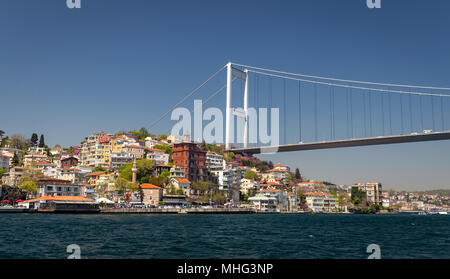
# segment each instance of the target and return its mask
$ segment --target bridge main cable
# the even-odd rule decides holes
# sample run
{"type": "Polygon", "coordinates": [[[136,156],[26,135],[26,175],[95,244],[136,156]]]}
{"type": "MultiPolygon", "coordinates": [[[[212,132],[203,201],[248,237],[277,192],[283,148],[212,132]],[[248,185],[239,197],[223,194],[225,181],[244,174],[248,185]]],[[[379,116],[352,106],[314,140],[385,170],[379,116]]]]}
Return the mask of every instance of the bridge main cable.
{"type": "Polygon", "coordinates": [[[152,123],[149,125],[150,129],[154,127],[157,124],[181,104],[196,93],[202,88],[210,81],[214,78],[226,68],[226,65],[224,66],[216,72],[204,82],[199,86],[184,97],[170,109],[166,112],[160,117],[152,123]]]}
{"type": "Polygon", "coordinates": [[[373,85],[388,87],[396,87],[411,88],[420,89],[439,90],[443,90],[450,91],[450,88],[440,87],[421,86],[411,85],[392,84],[386,83],[369,82],[363,81],[348,80],[342,79],[324,77],[311,75],[300,74],[281,71],[262,68],[234,63],[232,63],[233,65],[250,69],[261,71],[270,72],[287,75],[296,76],[321,80],[335,81],[339,82],[350,83],[360,84],[373,85]]]}

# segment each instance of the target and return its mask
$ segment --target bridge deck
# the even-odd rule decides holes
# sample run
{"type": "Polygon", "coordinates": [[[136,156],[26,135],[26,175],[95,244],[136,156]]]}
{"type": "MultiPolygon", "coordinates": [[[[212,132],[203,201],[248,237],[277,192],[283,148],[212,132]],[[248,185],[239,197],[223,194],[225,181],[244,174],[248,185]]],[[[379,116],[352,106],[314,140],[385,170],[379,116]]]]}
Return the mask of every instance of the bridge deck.
{"type": "Polygon", "coordinates": [[[285,152],[300,151],[324,149],[365,146],[402,143],[417,142],[429,141],[448,140],[450,139],[450,131],[441,132],[423,133],[404,135],[386,136],[371,138],[345,139],[347,140],[328,141],[308,143],[281,145],[277,147],[259,147],[231,149],[232,152],[237,153],[257,154],[266,153],[274,153],[274,150],[278,150],[275,152],[285,152]]]}

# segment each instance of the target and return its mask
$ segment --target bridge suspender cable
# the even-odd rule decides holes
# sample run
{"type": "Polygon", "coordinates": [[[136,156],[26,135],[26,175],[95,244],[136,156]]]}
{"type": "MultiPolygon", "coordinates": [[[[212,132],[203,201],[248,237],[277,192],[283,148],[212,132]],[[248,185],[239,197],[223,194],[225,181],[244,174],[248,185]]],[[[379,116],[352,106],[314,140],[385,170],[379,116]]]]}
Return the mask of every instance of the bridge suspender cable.
{"type": "Polygon", "coordinates": [[[399,94],[400,94],[422,95],[427,96],[435,96],[450,97],[450,95],[444,94],[422,93],[424,92],[410,92],[398,90],[392,90],[377,88],[371,88],[356,86],[341,84],[335,84],[327,82],[316,81],[297,78],[284,76],[275,74],[273,74],[262,72],[251,70],[247,70],[250,72],[256,73],[257,74],[275,77],[283,79],[286,79],[300,81],[308,83],[324,85],[339,87],[346,88],[346,87],[354,89],[365,90],[371,89],[371,91],[381,92],[385,92],[385,93],[389,92],[399,94]]]}
{"type": "Polygon", "coordinates": [[[301,115],[302,117],[301,110],[301,103],[302,105],[301,98],[301,83],[299,80],[298,84],[299,96],[298,100],[299,102],[299,142],[302,142],[302,124],[301,115]]]}

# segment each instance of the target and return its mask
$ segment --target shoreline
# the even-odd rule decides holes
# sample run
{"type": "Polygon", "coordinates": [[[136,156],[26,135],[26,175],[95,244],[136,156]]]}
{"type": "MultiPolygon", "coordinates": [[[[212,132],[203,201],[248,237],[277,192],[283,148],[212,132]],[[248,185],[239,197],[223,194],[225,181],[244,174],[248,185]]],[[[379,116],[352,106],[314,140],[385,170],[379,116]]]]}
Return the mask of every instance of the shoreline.
{"type": "Polygon", "coordinates": [[[100,214],[123,215],[129,214],[146,215],[219,215],[223,214],[232,215],[248,215],[252,214],[263,215],[339,215],[419,215],[415,212],[395,212],[368,214],[361,214],[349,212],[325,212],[321,213],[305,212],[264,212],[258,211],[252,208],[210,208],[206,209],[202,208],[191,208],[187,209],[169,208],[106,208],[92,211],[80,210],[41,210],[22,208],[0,208],[0,214],[35,214],[39,213],[44,214],[100,214]]]}

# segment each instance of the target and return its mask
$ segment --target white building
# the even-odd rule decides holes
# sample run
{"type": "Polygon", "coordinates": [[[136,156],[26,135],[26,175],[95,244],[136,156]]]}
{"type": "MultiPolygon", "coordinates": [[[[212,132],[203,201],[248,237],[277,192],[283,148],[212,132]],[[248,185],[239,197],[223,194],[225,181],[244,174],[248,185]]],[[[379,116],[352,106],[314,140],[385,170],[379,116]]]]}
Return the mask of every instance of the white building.
{"type": "Polygon", "coordinates": [[[2,154],[0,154],[0,169],[2,169],[8,172],[9,170],[10,161],[10,157],[6,155],[2,154]]]}
{"type": "Polygon", "coordinates": [[[54,180],[54,181],[48,180],[50,181],[48,181],[44,183],[38,183],[38,190],[37,195],[38,197],[45,196],[81,196],[82,194],[82,188],[85,186],[81,184],[72,184],[67,182],[54,180]]]}
{"type": "Polygon", "coordinates": [[[174,185],[176,189],[181,189],[184,193],[185,196],[190,196],[191,192],[191,182],[185,178],[171,178],[170,180],[170,184],[174,185]]]}
{"type": "Polygon", "coordinates": [[[358,188],[360,191],[364,191],[366,193],[367,201],[371,202],[375,204],[381,204],[382,202],[382,184],[377,182],[373,182],[371,183],[367,183],[365,184],[361,183],[357,183],[353,186],[358,188]]]}
{"type": "Polygon", "coordinates": [[[41,171],[44,176],[53,178],[57,178],[57,169],[58,169],[57,165],[52,163],[46,162],[39,162],[38,161],[37,166],[41,171]]]}
{"type": "Polygon", "coordinates": [[[278,211],[277,206],[277,199],[274,197],[268,197],[262,194],[259,194],[255,196],[248,199],[255,207],[258,211],[263,212],[276,212],[278,211]]]}
{"type": "Polygon", "coordinates": [[[338,199],[327,193],[312,192],[310,193],[305,193],[306,198],[306,202],[309,208],[314,212],[332,212],[337,210],[338,208],[338,199]]]}
{"type": "Polygon", "coordinates": [[[177,167],[172,167],[170,170],[170,177],[173,178],[173,177],[176,178],[185,178],[185,173],[184,169],[177,167]]]}
{"type": "Polygon", "coordinates": [[[169,154],[167,154],[164,150],[151,148],[146,148],[147,152],[147,159],[154,161],[155,165],[167,165],[169,162],[169,154]]]}
{"type": "Polygon", "coordinates": [[[210,172],[218,178],[219,190],[228,190],[232,188],[233,184],[233,170],[213,170],[210,172]]]}
{"type": "Polygon", "coordinates": [[[61,168],[63,169],[59,169],[57,178],[63,180],[71,181],[73,183],[80,183],[82,180],[83,175],[81,174],[80,170],[71,168],[61,168]]]}
{"type": "Polygon", "coordinates": [[[249,179],[243,178],[242,180],[241,178],[240,189],[241,193],[246,195],[248,194],[250,190],[259,191],[260,189],[260,183],[257,181],[256,181],[249,179]]]}
{"type": "Polygon", "coordinates": [[[129,154],[124,152],[119,152],[121,153],[111,153],[110,158],[110,160],[111,168],[116,169],[117,169],[121,166],[133,161],[134,157],[130,156],[129,154]]]}
{"type": "Polygon", "coordinates": [[[145,147],[148,148],[152,149],[156,147],[154,146],[161,144],[161,142],[156,139],[153,139],[152,137],[149,137],[145,138],[145,147]]]}
{"type": "Polygon", "coordinates": [[[26,153],[31,154],[47,154],[45,147],[44,147],[33,146],[28,148],[28,152],[26,153]]]}
{"type": "Polygon", "coordinates": [[[218,169],[223,168],[224,164],[224,160],[222,155],[217,154],[213,152],[207,152],[206,157],[206,167],[210,169],[218,169]]]}
{"type": "Polygon", "coordinates": [[[290,172],[290,170],[289,166],[282,164],[276,164],[275,166],[274,164],[274,169],[281,170],[279,171],[286,172],[290,172]]]}

